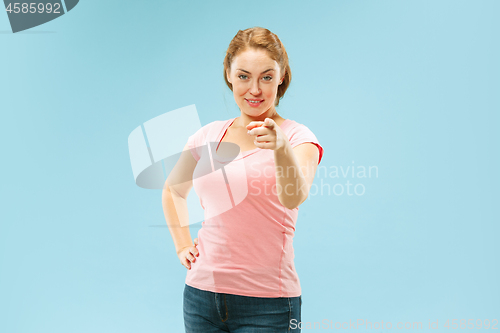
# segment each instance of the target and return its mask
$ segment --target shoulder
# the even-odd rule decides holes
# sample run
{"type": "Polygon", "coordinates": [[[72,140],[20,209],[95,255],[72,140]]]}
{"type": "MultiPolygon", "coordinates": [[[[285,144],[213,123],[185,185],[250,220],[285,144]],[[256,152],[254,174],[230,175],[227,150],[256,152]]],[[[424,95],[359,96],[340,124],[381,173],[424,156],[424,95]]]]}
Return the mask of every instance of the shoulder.
{"type": "Polygon", "coordinates": [[[191,134],[190,136],[194,139],[198,139],[199,140],[218,135],[220,131],[224,126],[227,122],[229,120],[215,120],[199,128],[196,132],[191,134]]]}
{"type": "Polygon", "coordinates": [[[298,122],[293,120],[288,119],[288,125],[284,128],[284,132],[288,139],[293,149],[294,148],[301,144],[309,142],[313,144],[318,147],[319,151],[319,161],[321,161],[323,154],[324,150],[322,146],[316,136],[310,128],[304,124],[298,122]]]}
{"type": "Polygon", "coordinates": [[[317,141],[316,137],[312,130],[307,126],[306,125],[290,119],[287,119],[288,123],[284,129],[284,131],[288,138],[291,142],[297,137],[307,137],[313,139],[314,137],[315,141],[317,141]]]}
{"type": "Polygon", "coordinates": [[[196,161],[198,161],[202,155],[203,147],[209,142],[215,141],[220,132],[228,120],[216,120],[204,125],[197,130],[188,137],[187,146],[191,151],[196,161]]]}
{"type": "Polygon", "coordinates": [[[216,120],[202,126],[198,131],[207,131],[217,127],[221,127],[229,120],[216,120]]]}

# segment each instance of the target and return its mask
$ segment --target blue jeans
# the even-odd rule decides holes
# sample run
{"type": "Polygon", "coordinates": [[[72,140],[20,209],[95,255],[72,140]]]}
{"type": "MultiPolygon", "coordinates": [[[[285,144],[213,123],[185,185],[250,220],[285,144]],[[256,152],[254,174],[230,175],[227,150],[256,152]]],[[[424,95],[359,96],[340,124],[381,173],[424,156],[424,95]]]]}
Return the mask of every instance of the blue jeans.
{"type": "Polygon", "coordinates": [[[244,333],[252,332],[271,333],[279,333],[300,332],[298,326],[301,319],[301,309],[302,301],[301,296],[295,297],[268,298],[260,297],[253,297],[213,292],[198,289],[185,284],[183,299],[183,312],[186,333],[210,333],[221,332],[244,333]]]}

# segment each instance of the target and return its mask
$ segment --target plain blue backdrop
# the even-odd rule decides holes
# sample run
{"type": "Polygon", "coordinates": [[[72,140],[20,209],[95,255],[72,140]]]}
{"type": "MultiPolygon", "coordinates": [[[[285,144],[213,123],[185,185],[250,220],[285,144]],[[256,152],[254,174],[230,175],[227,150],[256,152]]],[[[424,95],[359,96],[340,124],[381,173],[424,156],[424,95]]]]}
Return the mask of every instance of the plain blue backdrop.
{"type": "MultiPolygon", "coordinates": [[[[0,332],[23,332],[183,332],[182,295],[186,270],[179,262],[161,207],[161,190],[145,190],[134,184],[127,143],[130,132],[146,121],[171,110],[195,103],[202,124],[238,116],[240,112],[223,80],[223,60],[227,46],[238,30],[260,25],[276,33],[287,48],[293,80],[278,109],[279,114],[309,126],[326,150],[314,182],[318,192],[301,205],[294,242],[296,266],[303,290],[302,322],[345,322],[361,319],[375,323],[422,322],[425,330],[429,321],[439,320],[439,331],[451,331],[443,326],[447,319],[500,319],[499,220],[499,192],[500,30],[498,1],[246,1],[109,1],[83,0],[67,15],[24,32],[12,34],[6,12],[0,15],[1,208],[0,213],[0,332]],[[357,170],[373,166],[371,177],[358,177],[357,170]],[[364,193],[347,195],[347,181],[364,193]]],[[[193,239],[200,226],[192,226],[193,239]]],[[[391,330],[374,328],[369,331],[386,332],[391,330]]]]}

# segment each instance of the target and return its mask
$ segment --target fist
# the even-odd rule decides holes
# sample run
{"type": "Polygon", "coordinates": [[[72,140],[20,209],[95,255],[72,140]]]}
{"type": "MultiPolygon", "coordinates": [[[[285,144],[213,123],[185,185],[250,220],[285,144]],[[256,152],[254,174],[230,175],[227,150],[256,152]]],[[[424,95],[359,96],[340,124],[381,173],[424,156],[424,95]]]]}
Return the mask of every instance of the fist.
{"type": "Polygon", "coordinates": [[[200,256],[199,255],[199,252],[197,248],[198,242],[198,238],[194,238],[194,246],[189,246],[182,249],[178,251],[178,257],[182,265],[186,267],[189,271],[191,268],[191,264],[196,262],[196,257],[200,256]]]}
{"type": "Polygon", "coordinates": [[[263,121],[252,121],[247,125],[248,135],[255,136],[254,141],[255,146],[262,149],[266,149],[277,150],[281,149],[285,146],[288,141],[288,139],[279,126],[275,122],[272,118],[267,118],[263,121]]]}

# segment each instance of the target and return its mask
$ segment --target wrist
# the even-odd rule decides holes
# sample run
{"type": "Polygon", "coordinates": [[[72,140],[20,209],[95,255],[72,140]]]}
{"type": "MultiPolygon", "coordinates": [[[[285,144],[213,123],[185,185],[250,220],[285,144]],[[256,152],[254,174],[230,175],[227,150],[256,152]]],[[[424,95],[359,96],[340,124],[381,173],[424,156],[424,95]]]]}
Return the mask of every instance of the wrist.
{"type": "Polygon", "coordinates": [[[277,155],[288,155],[292,148],[289,141],[285,141],[282,145],[274,150],[276,156],[277,155]]]}
{"type": "Polygon", "coordinates": [[[184,249],[194,246],[193,244],[190,245],[180,246],[176,248],[176,252],[178,256],[184,249]]]}

